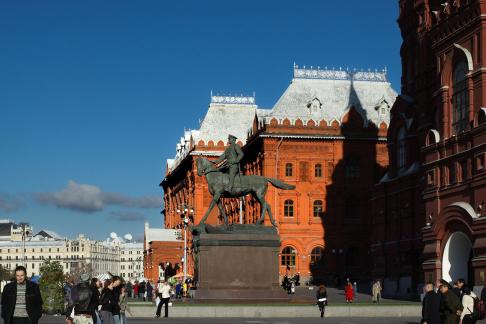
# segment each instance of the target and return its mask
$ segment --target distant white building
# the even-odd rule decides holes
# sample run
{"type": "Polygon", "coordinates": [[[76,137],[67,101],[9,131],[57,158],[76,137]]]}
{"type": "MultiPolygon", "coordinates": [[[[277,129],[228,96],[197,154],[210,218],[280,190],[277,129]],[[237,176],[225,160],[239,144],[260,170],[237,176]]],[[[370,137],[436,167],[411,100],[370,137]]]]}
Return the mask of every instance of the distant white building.
{"type": "Polygon", "coordinates": [[[120,244],[120,274],[123,278],[128,279],[138,279],[144,276],[143,265],[143,243],[128,242],[120,244]]]}
{"type": "MultiPolygon", "coordinates": [[[[27,270],[28,276],[39,274],[41,265],[47,260],[60,262],[65,273],[71,273],[79,269],[91,269],[91,276],[99,276],[108,272],[115,275],[119,275],[126,279],[138,278],[143,276],[143,243],[127,242],[117,237],[103,241],[90,239],[80,233],[76,239],[68,239],[50,230],[41,230],[37,234],[28,236],[22,241],[22,233],[18,231],[20,226],[9,220],[0,220],[0,265],[5,268],[11,270],[20,265],[24,265],[27,270]]],[[[31,232],[32,228],[26,227],[31,232]]]]}

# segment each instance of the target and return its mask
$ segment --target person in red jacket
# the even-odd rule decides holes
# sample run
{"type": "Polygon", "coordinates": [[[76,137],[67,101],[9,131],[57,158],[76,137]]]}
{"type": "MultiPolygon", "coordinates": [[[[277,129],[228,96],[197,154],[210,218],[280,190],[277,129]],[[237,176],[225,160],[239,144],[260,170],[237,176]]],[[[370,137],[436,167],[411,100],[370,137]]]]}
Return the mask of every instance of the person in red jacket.
{"type": "Polygon", "coordinates": [[[347,303],[351,303],[353,302],[354,294],[353,286],[351,282],[349,281],[348,281],[345,286],[344,289],[346,301],[347,303]]]}
{"type": "Polygon", "coordinates": [[[135,281],[134,285],[133,286],[134,297],[137,299],[139,298],[139,285],[138,281],[135,281]]]}

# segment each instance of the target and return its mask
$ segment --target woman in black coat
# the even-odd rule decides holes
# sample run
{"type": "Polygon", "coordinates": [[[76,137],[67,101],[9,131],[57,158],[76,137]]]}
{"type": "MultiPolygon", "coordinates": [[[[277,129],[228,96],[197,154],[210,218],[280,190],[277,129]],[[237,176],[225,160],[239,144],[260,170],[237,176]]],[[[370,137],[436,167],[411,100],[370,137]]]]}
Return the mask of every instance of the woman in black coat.
{"type": "Polygon", "coordinates": [[[103,323],[104,324],[115,324],[113,317],[113,311],[115,308],[115,297],[113,291],[113,284],[111,280],[106,280],[104,283],[104,287],[101,293],[100,299],[100,303],[101,307],[100,313],[103,323]]]}

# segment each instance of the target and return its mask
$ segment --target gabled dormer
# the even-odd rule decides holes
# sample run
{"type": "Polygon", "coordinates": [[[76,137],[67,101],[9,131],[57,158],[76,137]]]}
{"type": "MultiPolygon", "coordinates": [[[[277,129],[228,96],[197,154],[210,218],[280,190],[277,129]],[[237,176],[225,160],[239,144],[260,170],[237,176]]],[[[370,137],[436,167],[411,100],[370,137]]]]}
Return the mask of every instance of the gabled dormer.
{"type": "Polygon", "coordinates": [[[310,101],[308,102],[307,107],[309,108],[309,112],[313,115],[318,114],[320,113],[322,108],[322,104],[320,100],[316,97],[315,97],[310,101]]]}
{"type": "Polygon", "coordinates": [[[390,110],[391,109],[390,105],[385,98],[381,98],[377,104],[375,105],[375,109],[377,112],[380,119],[387,118],[385,117],[389,116],[390,110]]]}

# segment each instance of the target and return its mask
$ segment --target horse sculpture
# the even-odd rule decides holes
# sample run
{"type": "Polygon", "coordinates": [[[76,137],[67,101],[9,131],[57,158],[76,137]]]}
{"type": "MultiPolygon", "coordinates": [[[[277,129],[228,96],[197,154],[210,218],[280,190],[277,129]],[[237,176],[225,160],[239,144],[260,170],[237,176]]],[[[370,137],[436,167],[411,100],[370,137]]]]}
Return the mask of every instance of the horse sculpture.
{"type": "Polygon", "coordinates": [[[209,191],[213,197],[209,207],[199,224],[198,227],[203,225],[214,207],[217,203],[220,212],[224,219],[225,226],[229,224],[226,214],[222,205],[221,198],[235,198],[242,197],[248,194],[252,194],[257,199],[261,205],[261,215],[258,221],[259,224],[264,223],[265,213],[267,211],[271,222],[274,227],[278,227],[272,215],[270,206],[265,200],[265,195],[267,191],[269,183],[280,189],[290,190],[296,187],[286,183],[277,179],[254,175],[239,175],[235,180],[233,188],[229,193],[226,188],[229,181],[228,175],[220,171],[210,160],[200,157],[196,161],[198,177],[205,175],[208,185],[209,191]]]}

